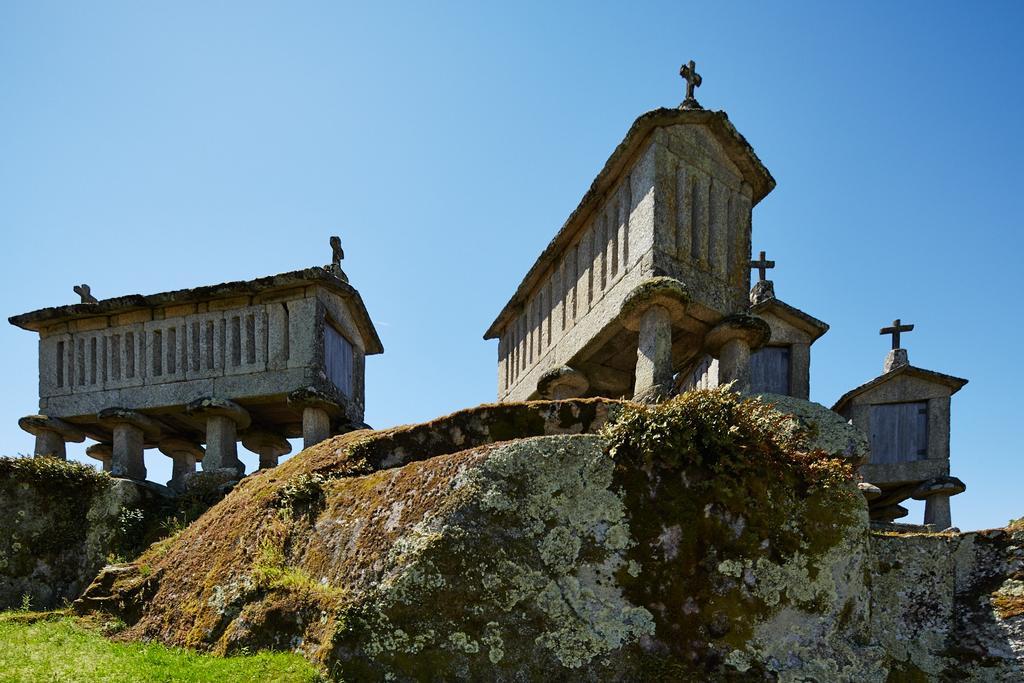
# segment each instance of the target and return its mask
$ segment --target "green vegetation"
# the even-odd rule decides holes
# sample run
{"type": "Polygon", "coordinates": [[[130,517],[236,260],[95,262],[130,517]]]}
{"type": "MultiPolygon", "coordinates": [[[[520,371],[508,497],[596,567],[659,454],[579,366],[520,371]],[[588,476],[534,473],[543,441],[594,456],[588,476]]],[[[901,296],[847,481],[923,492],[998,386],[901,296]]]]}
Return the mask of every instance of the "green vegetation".
{"type": "Polygon", "coordinates": [[[44,613],[0,612],[0,681],[101,681],[105,683],[151,681],[270,681],[305,682],[322,680],[313,666],[299,655],[288,653],[263,653],[253,656],[219,657],[153,644],[119,643],[106,640],[99,632],[117,632],[116,624],[100,624],[95,629],[63,612],[44,613]]]}
{"type": "Polygon", "coordinates": [[[72,485],[81,493],[83,487],[100,489],[107,486],[110,481],[110,476],[91,467],[77,462],[59,460],[55,458],[11,457],[0,457],[0,475],[9,475],[12,480],[22,480],[26,479],[37,482],[46,482],[62,485],[72,485]]]}
{"type": "Polygon", "coordinates": [[[310,594],[336,600],[342,598],[345,592],[341,589],[318,582],[302,569],[286,565],[284,552],[266,540],[260,547],[260,553],[253,567],[253,578],[256,585],[264,589],[274,589],[303,594],[310,594]]]}

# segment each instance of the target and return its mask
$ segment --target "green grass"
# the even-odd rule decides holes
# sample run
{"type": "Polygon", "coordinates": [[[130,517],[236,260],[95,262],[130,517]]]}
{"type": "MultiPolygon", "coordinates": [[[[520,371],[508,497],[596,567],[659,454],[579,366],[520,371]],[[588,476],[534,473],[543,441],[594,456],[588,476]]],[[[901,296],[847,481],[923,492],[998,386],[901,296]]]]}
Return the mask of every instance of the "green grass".
{"type": "Polygon", "coordinates": [[[77,681],[107,683],[149,681],[215,681],[222,683],[233,681],[261,681],[309,682],[321,680],[315,668],[299,655],[288,653],[262,653],[250,656],[220,657],[154,644],[112,642],[65,613],[39,614],[20,612],[2,612],[0,616],[0,681],[77,681]]]}

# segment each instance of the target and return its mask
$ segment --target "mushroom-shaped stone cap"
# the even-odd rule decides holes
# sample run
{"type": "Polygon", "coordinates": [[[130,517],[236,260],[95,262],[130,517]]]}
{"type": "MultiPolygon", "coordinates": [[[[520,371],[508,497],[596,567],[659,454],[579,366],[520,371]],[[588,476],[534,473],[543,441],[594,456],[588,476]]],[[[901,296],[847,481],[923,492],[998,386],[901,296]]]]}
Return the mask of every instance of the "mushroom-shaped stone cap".
{"type": "Polygon", "coordinates": [[[858,482],[858,488],[867,501],[871,501],[881,496],[882,492],[880,488],[868,482],[858,482]]]}
{"type": "Polygon", "coordinates": [[[75,426],[58,418],[41,415],[30,415],[21,418],[18,422],[20,428],[33,435],[37,436],[42,432],[54,432],[58,434],[66,441],[79,443],[85,441],[85,435],[75,426]]]}
{"type": "Polygon", "coordinates": [[[275,457],[279,457],[288,454],[292,449],[291,444],[282,436],[276,433],[264,430],[250,430],[241,435],[241,440],[244,447],[248,450],[255,453],[269,453],[275,457]]]}
{"type": "Polygon", "coordinates": [[[101,425],[110,428],[118,424],[129,424],[142,430],[147,439],[158,437],[161,431],[160,423],[148,416],[137,411],[119,407],[111,407],[102,410],[97,414],[97,418],[101,425]]]}
{"type": "Polygon", "coordinates": [[[751,350],[759,349],[769,342],[771,334],[769,324],[759,317],[743,314],[734,314],[724,317],[706,336],[704,342],[706,349],[713,355],[717,355],[722,347],[729,341],[737,338],[745,340],[751,350]]]}
{"type": "Polygon", "coordinates": [[[548,370],[542,374],[538,381],[537,388],[539,394],[544,397],[557,399],[562,398],[583,396],[589,388],[590,384],[585,374],[573,368],[563,365],[548,370]]]}
{"type": "Polygon", "coordinates": [[[301,407],[314,407],[323,409],[332,417],[341,417],[345,415],[345,410],[343,405],[338,401],[336,397],[314,387],[306,387],[292,392],[288,395],[287,402],[291,405],[301,407]]]}
{"type": "Polygon", "coordinates": [[[910,496],[916,500],[923,500],[931,496],[940,494],[949,496],[956,495],[965,491],[967,486],[959,479],[951,476],[941,476],[923,482],[915,489],[910,496]]]}
{"type": "Polygon", "coordinates": [[[207,397],[193,401],[186,406],[186,413],[193,416],[202,417],[209,417],[218,416],[227,417],[233,420],[239,429],[247,429],[251,423],[251,418],[247,410],[234,402],[227,399],[212,397],[207,397]]]}
{"type": "Polygon", "coordinates": [[[684,283],[676,279],[665,276],[659,276],[644,281],[635,287],[626,297],[620,309],[620,315],[623,325],[631,330],[638,331],[643,313],[652,306],[658,305],[667,309],[672,320],[677,321],[685,315],[686,307],[690,299],[688,291],[684,283]]]}
{"type": "Polygon", "coordinates": [[[870,515],[872,519],[878,519],[891,520],[903,518],[909,515],[909,510],[898,504],[894,504],[870,509],[870,515]]]}
{"type": "Polygon", "coordinates": [[[169,457],[173,457],[179,454],[187,454],[193,456],[196,461],[201,461],[205,453],[204,449],[199,445],[189,440],[177,437],[170,437],[161,440],[157,445],[160,452],[169,457]]]}
{"type": "Polygon", "coordinates": [[[106,462],[112,459],[113,449],[111,444],[107,443],[96,443],[86,447],[86,455],[102,462],[106,462]]]}

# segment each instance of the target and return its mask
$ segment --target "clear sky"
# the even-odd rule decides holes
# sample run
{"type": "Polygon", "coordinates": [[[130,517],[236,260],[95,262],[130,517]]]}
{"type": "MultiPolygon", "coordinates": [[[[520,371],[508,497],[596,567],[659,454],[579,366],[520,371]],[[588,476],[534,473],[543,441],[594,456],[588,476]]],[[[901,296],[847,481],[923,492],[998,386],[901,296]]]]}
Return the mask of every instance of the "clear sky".
{"type": "MultiPolygon", "coordinates": [[[[0,299],[3,316],[78,300],[71,286],[86,281],[100,298],[245,279],[329,262],[328,235],[341,234],[347,257],[344,267],[375,318],[386,352],[367,361],[367,422],[378,427],[424,420],[496,397],[496,345],[481,336],[638,114],[682,101],[679,63],[694,58],[705,80],[697,95],[706,108],[726,110],[779,183],[755,210],[753,244],[779,263],[773,275],[779,297],[830,323],[832,329],[813,348],[812,398],[825,404],[879,373],[889,343],[877,330],[898,316],[918,327],[904,338],[914,365],[971,379],[953,401],[952,470],[969,488],[953,501],[953,521],[965,529],[999,525],[1024,513],[1020,271],[1024,264],[1021,228],[1024,7],[1021,3],[580,3],[98,2],[7,1],[0,4],[0,215],[4,255],[0,299]]],[[[36,335],[3,324],[0,435],[6,454],[31,453],[32,441],[15,422],[37,409],[36,335]]],[[[169,478],[169,460],[152,450],[146,458],[152,480],[169,478]]]]}

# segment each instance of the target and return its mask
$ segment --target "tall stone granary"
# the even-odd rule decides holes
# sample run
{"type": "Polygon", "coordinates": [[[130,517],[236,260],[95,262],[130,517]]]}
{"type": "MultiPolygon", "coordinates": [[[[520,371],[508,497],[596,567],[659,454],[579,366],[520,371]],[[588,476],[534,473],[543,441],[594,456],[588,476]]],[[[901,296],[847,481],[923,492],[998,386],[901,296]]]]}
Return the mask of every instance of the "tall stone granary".
{"type": "Polygon", "coordinates": [[[580,396],[629,397],[654,400],[671,393],[676,374],[696,367],[706,356],[715,359],[720,382],[735,382],[738,389],[750,389],[750,355],[770,340],[769,324],[749,312],[752,210],[775,186],[774,179],[724,112],[703,110],[692,95],[700,80],[691,62],[680,71],[687,80],[687,98],[678,109],[658,109],[642,115],[633,124],[577,207],[532,267],[485,334],[485,339],[498,339],[498,398],[503,401],[580,396]]]}

